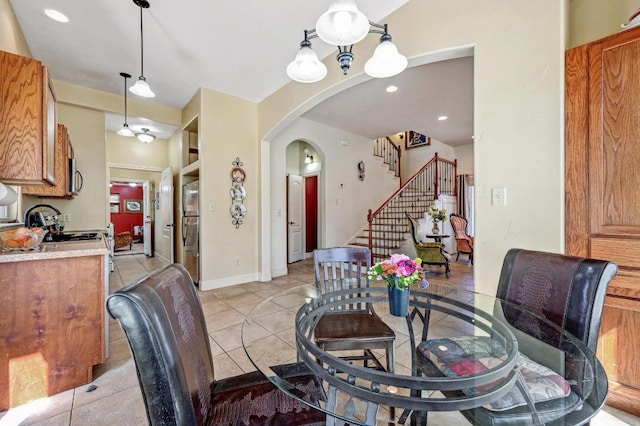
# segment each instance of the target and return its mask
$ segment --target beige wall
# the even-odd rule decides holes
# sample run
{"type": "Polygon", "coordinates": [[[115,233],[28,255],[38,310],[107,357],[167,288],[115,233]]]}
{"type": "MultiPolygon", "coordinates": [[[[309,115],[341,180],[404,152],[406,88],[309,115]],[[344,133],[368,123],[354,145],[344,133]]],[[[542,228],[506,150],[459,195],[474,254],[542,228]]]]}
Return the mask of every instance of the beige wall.
{"type": "Polygon", "coordinates": [[[127,165],[133,165],[137,167],[153,167],[163,169],[169,167],[169,155],[168,140],[157,138],[148,144],[140,142],[135,138],[131,138],[120,136],[116,132],[106,131],[106,142],[107,146],[106,153],[106,158],[107,162],[117,164],[122,166],[127,165]]]}
{"type": "Polygon", "coordinates": [[[622,30],[621,24],[626,24],[630,15],[640,7],[638,0],[571,0],[570,5],[569,39],[568,44],[569,48],[581,45],[601,38],[622,30]]]}
{"type": "Polygon", "coordinates": [[[454,150],[454,155],[457,162],[458,170],[458,174],[474,174],[474,161],[473,154],[474,148],[473,144],[456,147],[454,150]]]}
{"type": "Polygon", "coordinates": [[[252,281],[258,279],[257,272],[260,267],[259,241],[260,197],[259,190],[260,170],[258,161],[257,126],[257,104],[202,88],[200,95],[199,137],[200,141],[200,164],[201,282],[200,287],[205,290],[227,285],[252,281]],[[237,157],[242,162],[246,177],[244,185],[248,196],[244,201],[247,212],[242,225],[237,229],[231,224],[232,220],[229,211],[232,202],[229,193],[231,186],[230,172],[237,157]]]}
{"type": "Polygon", "coordinates": [[[31,53],[23,34],[18,24],[12,9],[8,0],[0,0],[0,50],[1,50],[24,56],[31,57],[31,53]]]}

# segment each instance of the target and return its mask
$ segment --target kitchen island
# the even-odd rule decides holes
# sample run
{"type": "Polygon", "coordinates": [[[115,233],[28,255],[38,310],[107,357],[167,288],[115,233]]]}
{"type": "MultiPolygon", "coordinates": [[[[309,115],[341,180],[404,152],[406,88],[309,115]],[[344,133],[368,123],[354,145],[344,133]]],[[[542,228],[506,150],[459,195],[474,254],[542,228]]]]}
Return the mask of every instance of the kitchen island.
{"type": "Polygon", "coordinates": [[[0,411],[20,405],[31,400],[55,394],[90,382],[93,377],[93,366],[104,362],[107,355],[107,324],[105,308],[105,298],[108,291],[108,257],[110,253],[106,240],[103,236],[100,240],[43,243],[38,251],[24,252],[0,253],[0,411]]]}

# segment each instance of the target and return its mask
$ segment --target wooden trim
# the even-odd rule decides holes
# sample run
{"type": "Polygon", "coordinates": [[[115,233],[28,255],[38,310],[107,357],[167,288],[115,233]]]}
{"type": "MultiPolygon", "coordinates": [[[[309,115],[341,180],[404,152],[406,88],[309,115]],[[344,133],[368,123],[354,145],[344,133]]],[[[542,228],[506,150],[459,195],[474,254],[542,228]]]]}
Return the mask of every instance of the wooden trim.
{"type": "Polygon", "coordinates": [[[565,249],[567,254],[584,257],[588,257],[589,253],[588,196],[588,169],[588,145],[589,141],[588,122],[588,110],[589,100],[587,66],[587,46],[581,46],[567,51],[565,57],[565,139],[566,143],[565,150],[565,249]]]}
{"type": "Polygon", "coordinates": [[[624,411],[636,416],[640,416],[640,407],[637,403],[640,399],[640,391],[631,387],[610,381],[609,384],[609,393],[606,402],[607,405],[624,411]]]}

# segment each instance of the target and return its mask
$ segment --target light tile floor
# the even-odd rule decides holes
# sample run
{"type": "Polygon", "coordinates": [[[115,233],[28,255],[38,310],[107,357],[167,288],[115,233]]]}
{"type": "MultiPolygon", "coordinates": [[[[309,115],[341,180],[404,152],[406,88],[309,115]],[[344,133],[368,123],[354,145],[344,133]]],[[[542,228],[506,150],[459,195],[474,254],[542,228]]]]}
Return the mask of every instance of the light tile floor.
{"type": "MultiPolygon", "coordinates": [[[[131,426],[147,424],[143,401],[138,386],[135,370],[124,335],[115,321],[110,320],[110,356],[105,364],[95,367],[92,383],[0,413],[0,426],[27,425],[78,425],[122,425],[131,426]],[[96,389],[89,392],[89,385],[95,385],[96,389]]],[[[290,265],[290,274],[265,283],[256,282],[200,293],[209,333],[216,377],[222,378],[254,370],[242,347],[240,332],[245,315],[259,302],[270,295],[295,286],[313,281],[313,264],[307,260],[290,265]]],[[[143,255],[116,256],[116,269],[110,276],[110,288],[114,291],[164,265],[157,258],[147,258],[143,255]]],[[[618,426],[627,425],[640,426],[640,419],[607,406],[590,424],[597,426],[618,426]]],[[[468,287],[472,285],[471,269],[466,262],[460,261],[452,264],[452,278],[449,283],[468,287]]],[[[429,424],[465,425],[469,423],[457,413],[430,413],[429,424]]],[[[433,274],[429,280],[445,280],[440,274],[433,274]]]]}

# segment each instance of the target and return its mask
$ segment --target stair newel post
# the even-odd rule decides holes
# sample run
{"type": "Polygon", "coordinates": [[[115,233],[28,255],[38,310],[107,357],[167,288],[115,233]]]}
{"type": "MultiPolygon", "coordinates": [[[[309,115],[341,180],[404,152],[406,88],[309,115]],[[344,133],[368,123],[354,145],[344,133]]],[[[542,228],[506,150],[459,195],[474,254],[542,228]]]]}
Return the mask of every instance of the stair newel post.
{"type": "Polygon", "coordinates": [[[376,263],[374,262],[373,251],[373,235],[372,237],[373,228],[372,223],[373,225],[373,214],[371,209],[369,209],[367,218],[369,231],[368,229],[368,247],[370,251],[371,255],[371,264],[376,263]]]}
{"type": "Polygon", "coordinates": [[[454,182],[454,189],[453,193],[456,198],[458,194],[458,182],[457,163],[457,159],[454,159],[454,172],[453,176],[454,182]]]}
{"type": "Polygon", "coordinates": [[[434,156],[435,170],[434,192],[433,196],[434,202],[437,198],[438,200],[439,192],[439,159],[437,151],[434,156]]]}
{"type": "Polygon", "coordinates": [[[399,146],[398,148],[397,146],[397,160],[398,164],[397,169],[397,175],[399,178],[399,184],[401,188],[403,184],[402,180],[401,167],[401,161],[402,151],[399,146]]]}

